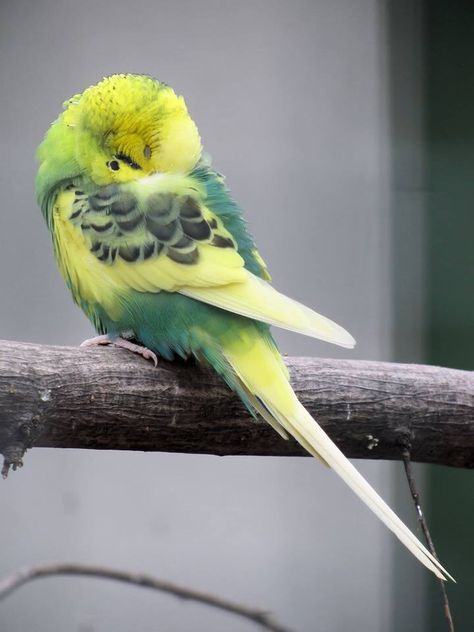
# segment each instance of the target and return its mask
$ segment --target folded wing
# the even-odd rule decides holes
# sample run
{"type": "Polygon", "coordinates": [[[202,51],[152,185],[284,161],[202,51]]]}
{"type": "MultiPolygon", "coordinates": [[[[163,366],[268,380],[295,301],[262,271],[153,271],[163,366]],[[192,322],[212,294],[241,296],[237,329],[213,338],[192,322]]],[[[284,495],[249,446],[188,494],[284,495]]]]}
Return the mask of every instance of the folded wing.
{"type": "Polygon", "coordinates": [[[276,290],[267,282],[246,271],[246,277],[243,282],[231,284],[224,286],[202,287],[185,287],[180,289],[181,293],[196,299],[239,314],[282,328],[313,337],[347,348],[352,348],[355,344],[354,338],[343,328],[332,321],[300,303],[282,294],[276,290]]]}
{"type": "MultiPolygon", "coordinates": [[[[355,342],[351,335],[337,324],[274,289],[269,283],[248,271],[238,249],[238,244],[220,217],[207,207],[204,193],[191,178],[160,175],[123,185],[109,185],[88,196],[80,190],[66,198],[72,200],[68,220],[80,231],[90,253],[95,257],[98,276],[110,278],[111,283],[142,292],[177,291],[195,299],[244,316],[349,348],[353,347],[355,342]]],[[[262,261],[262,276],[266,269],[262,261]]]]}

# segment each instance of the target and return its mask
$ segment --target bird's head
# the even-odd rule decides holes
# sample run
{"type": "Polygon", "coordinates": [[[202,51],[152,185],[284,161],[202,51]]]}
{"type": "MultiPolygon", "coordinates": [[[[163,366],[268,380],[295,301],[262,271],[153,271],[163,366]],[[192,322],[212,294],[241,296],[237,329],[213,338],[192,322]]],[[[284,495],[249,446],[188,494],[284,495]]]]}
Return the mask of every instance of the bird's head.
{"type": "MultiPolygon", "coordinates": [[[[148,76],[127,74],[111,76],[85,90],[82,94],[73,97],[64,104],[65,110],[60,118],[63,139],[74,155],[74,161],[82,172],[100,186],[118,182],[125,182],[138,179],[159,172],[167,173],[186,172],[192,169],[200,158],[202,148],[198,131],[188,112],[183,98],[179,96],[168,86],[148,76]]],[[[50,146],[45,139],[45,155],[50,146]]]]}

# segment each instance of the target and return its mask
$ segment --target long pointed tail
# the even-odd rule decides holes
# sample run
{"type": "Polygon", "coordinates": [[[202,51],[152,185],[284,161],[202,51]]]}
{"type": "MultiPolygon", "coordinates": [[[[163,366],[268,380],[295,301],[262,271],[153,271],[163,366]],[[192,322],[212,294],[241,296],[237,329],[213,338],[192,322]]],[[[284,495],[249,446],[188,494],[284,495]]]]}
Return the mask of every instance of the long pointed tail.
{"type": "Polygon", "coordinates": [[[336,446],[298,400],[288,381],[286,369],[278,352],[264,337],[255,336],[251,345],[230,345],[225,352],[226,358],[241,383],[249,401],[260,414],[283,436],[287,433],[291,435],[311,454],[329,465],[412,553],[415,557],[440,579],[453,578],[397,516],[336,446]]]}

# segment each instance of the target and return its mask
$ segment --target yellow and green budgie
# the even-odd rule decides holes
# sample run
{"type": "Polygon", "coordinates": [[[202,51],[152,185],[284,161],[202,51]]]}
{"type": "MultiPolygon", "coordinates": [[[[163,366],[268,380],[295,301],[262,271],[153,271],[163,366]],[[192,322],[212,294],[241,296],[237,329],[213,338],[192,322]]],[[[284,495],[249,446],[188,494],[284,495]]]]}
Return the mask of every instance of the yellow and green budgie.
{"type": "Polygon", "coordinates": [[[221,176],[203,156],[199,133],[181,97],[165,84],[145,75],[112,75],[67,101],[58,119],[51,126],[38,150],[40,165],[37,177],[37,197],[52,237],[55,258],[76,303],[85,311],[99,335],[84,344],[117,344],[152,359],[192,356],[212,367],[237,394],[252,414],[259,414],[285,438],[291,435],[310,453],[331,467],[425,566],[441,578],[449,575],[337,448],[297,399],[288,381],[288,372],[270,332],[271,324],[350,348],[355,344],[351,335],[338,325],[275,290],[237,204],[233,200],[221,176]]]}

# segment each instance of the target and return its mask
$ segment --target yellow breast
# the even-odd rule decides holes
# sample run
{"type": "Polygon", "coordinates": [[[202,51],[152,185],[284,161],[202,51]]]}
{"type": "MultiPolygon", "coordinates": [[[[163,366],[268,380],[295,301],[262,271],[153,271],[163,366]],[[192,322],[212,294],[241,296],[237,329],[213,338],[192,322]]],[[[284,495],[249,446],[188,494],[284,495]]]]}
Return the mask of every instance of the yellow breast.
{"type": "Polygon", "coordinates": [[[90,247],[79,227],[73,225],[69,218],[74,198],[74,191],[63,191],[58,196],[53,210],[55,254],[61,274],[70,288],[77,303],[85,302],[91,305],[97,304],[102,306],[113,319],[119,316],[118,311],[117,297],[121,292],[120,286],[111,276],[107,269],[90,251],[90,247]]]}

